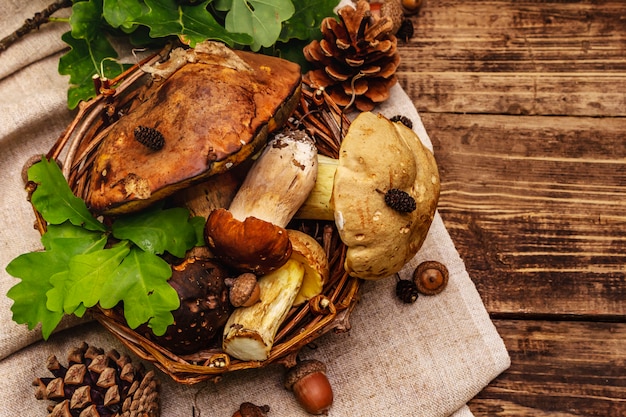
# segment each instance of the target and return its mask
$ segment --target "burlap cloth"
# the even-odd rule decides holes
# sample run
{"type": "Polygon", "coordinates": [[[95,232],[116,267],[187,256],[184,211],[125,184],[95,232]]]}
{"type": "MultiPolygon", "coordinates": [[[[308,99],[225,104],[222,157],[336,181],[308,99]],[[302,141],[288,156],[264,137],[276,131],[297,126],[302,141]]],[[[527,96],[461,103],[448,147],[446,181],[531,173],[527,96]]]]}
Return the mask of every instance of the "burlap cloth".
{"type": "MultiPolygon", "coordinates": [[[[465,403],[510,365],[506,349],[495,329],[439,215],[437,214],[424,247],[400,274],[405,279],[422,260],[437,260],[446,264],[451,274],[448,288],[436,297],[420,297],[415,304],[404,305],[394,297],[395,278],[363,283],[362,298],[351,318],[352,330],[343,334],[327,334],[316,342],[317,349],[305,348],[301,356],[319,359],[327,363],[336,398],[330,416],[472,416],[465,403]]],[[[57,74],[58,59],[64,44],[59,40],[67,25],[46,25],[0,55],[0,157],[2,161],[0,176],[1,197],[0,300],[0,416],[45,416],[46,402],[35,400],[31,383],[35,376],[48,376],[44,361],[53,352],[63,361],[67,350],[83,341],[106,349],[115,348],[124,351],[123,346],[95,322],[66,321],[63,329],[43,343],[39,332],[14,323],[11,318],[11,301],[5,294],[18,281],[6,273],[5,266],[19,254],[40,248],[39,234],[33,229],[32,211],[26,200],[20,173],[24,161],[32,154],[46,152],[74,115],[66,107],[67,78],[57,74]]],[[[189,386],[177,384],[161,373],[163,417],[192,416],[192,406],[196,416],[228,417],[245,401],[270,405],[270,416],[306,416],[282,385],[280,365],[262,369],[227,374],[219,384],[208,382],[189,386]]],[[[0,36],[6,35],[35,11],[43,9],[50,0],[19,2],[1,0],[0,5],[0,36]]],[[[390,101],[376,110],[388,116],[402,114],[412,119],[419,136],[431,147],[430,140],[411,101],[400,87],[395,86],[390,101]]]]}

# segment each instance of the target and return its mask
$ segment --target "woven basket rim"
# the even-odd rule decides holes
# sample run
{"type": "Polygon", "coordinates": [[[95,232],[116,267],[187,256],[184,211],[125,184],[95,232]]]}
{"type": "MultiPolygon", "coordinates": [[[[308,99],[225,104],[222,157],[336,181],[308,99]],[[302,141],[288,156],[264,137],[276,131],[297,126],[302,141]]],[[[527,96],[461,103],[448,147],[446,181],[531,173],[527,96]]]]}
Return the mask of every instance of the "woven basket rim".
{"type": "MultiPolygon", "coordinates": [[[[330,331],[340,332],[350,330],[349,315],[357,304],[360,279],[350,276],[343,266],[347,249],[337,236],[336,226],[333,230],[336,244],[329,259],[331,276],[322,293],[298,307],[294,307],[280,328],[268,359],[264,361],[240,361],[218,350],[181,356],[175,354],[131,329],[115,311],[94,307],[89,310],[94,318],[126,347],[141,359],[151,363],[178,383],[193,384],[211,379],[217,381],[227,372],[264,367],[270,364],[281,363],[287,367],[294,366],[300,349],[330,331]]],[[[132,99],[133,84],[144,75],[139,67],[157,62],[162,56],[155,53],[100,88],[99,94],[88,102],[82,102],[74,119],[51,148],[45,157],[57,160],[62,152],[67,152],[63,164],[64,174],[67,180],[79,165],[76,160],[79,148],[83,149],[80,158],[84,157],[86,148],[90,153],[97,148],[96,133],[106,129],[103,125],[95,129],[91,125],[120,100],[119,105],[127,106],[132,99]]],[[[328,156],[337,157],[341,132],[349,126],[349,120],[326,93],[321,90],[314,90],[303,82],[299,106],[292,117],[299,123],[304,123],[304,128],[316,139],[319,153],[328,156]],[[316,118],[310,129],[306,125],[307,118],[315,117],[316,113],[324,116],[316,118]]],[[[41,234],[45,233],[46,222],[33,206],[36,219],[36,226],[41,234]]]]}

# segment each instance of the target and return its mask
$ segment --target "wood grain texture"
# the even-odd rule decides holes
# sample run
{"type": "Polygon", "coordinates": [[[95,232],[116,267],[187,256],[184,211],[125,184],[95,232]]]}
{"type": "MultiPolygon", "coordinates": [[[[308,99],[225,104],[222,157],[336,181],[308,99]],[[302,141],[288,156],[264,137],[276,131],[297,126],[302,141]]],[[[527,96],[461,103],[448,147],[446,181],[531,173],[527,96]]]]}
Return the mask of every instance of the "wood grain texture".
{"type": "Polygon", "coordinates": [[[626,374],[624,370],[626,363],[626,325],[622,323],[556,322],[514,320],[510,321],[495,320],[495,324],[504,340],[512,360],[511,368],[499,377],[469,404],[475,416],[560,417],[596,416],[601,417],[621,417],[626,415],[626,374]]]}
{"type": "Polygon", "coordinates": [[[416,35],[401,48],[403,58],[399,70],[402,85],[413,99],[419,111],[469,113],[588,116],[626,116],[626,61],[624,33],[626,6],[622,1],[440,1],[429,0],[415,20],[416,35]]]}
{"type": "Polygon", "coordinates": [[[468,404],[476,417],[532,417],[626,416],[626,2],[620,0],[452,1],[427,0],[420,13],[412,18],[416,35],[399,47],[402,59],[399,71],[399,82],[411,97],[434,144],[443,186],[439,209],[454,242],[512,357],[512,366],[468,404]]]}
{"type": "Polygon", "coordinates": [[[626,250],[626,141],[622,140],[626,126],[624,120],[556,117],[471,116],[426,113],[421,116],[430,131],[442,177],[442,191],[439,208],[456,245],[465,261],[489,311],[493,314],[522,313],[572,315],[594,315],[626,317],[626,250]]]}

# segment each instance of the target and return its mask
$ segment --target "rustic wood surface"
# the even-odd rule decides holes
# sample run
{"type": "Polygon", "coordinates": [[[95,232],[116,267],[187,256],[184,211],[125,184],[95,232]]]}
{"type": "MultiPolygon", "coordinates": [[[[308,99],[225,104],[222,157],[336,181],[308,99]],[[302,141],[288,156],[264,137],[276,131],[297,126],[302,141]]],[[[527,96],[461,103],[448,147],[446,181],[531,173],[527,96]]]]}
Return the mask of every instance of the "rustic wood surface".
{"type": "Polygon", "coordinates": [[[418,15],[412,17],[416,34],[407,42],[401,42],[400,83],[411,96],[434,143],[442,179],[440,212],[473,280],[511,355],[512,366],[468,404],[475,416],[558,417],[589,416],[626,417],[626,1],[608,1],[541,0],[531,1],[449,1],[427,0],[418,15]]]}

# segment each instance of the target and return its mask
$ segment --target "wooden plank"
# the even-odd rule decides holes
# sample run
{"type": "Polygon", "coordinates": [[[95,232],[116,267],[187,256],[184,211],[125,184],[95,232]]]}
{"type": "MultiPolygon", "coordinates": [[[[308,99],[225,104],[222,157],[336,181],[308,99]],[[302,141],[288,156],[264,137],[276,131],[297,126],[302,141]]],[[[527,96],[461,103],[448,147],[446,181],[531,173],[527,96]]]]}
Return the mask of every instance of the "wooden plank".
{"type": "Polygon", "coordinates": [[[402,59],[399,71],[400,83],[413,99],[418,111],[502,114],[595,116],[626,116],[626,31],[626,1],[520,1],[474,1],[459,2],[430,1],[414,19],[415,35],[409,42],[400,45],[402,59]]]}
{"type": "Polygon", "coordinates": [[[426,113],[421,115],[433,142],[442,180],[442,190],[439,208],[445,223],[489,311],[495,315],[523,313],[589,316],[626,317],[626,170],[626,119],[612,118],[600,120],[591,118],[456,115],[426,113]]]}
{"type": "Polygon", "coordinates": [[[626,415],[626,375],[624,368],[626,361],[626,324],[620,323],[551,322],[541,321],[508,321],[496,320],[495,325],[502,336],[512,360],[511,367],[468,404],[475,417],[575,417],[579,416],[622,417],[626,415]]]}

